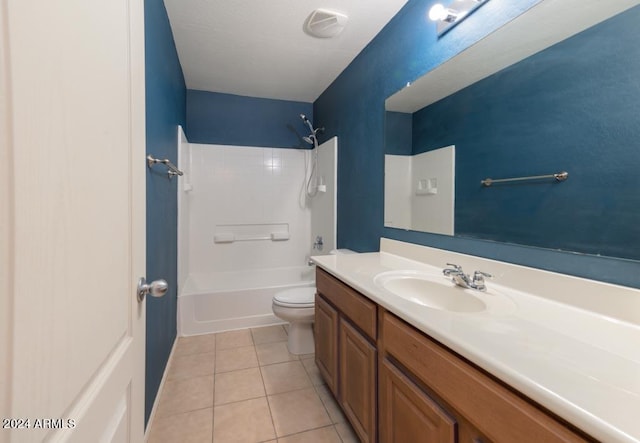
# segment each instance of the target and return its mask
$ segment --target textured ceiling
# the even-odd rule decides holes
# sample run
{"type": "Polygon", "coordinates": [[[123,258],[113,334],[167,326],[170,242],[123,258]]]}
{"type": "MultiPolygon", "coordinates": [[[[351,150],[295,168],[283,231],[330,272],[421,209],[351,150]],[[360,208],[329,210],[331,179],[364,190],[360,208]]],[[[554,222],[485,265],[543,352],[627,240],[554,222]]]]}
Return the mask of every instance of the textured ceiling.
{"type": "Polygon", "coordinates": [[[188,88],[256,97],[312,102],[318,97],[401,8],[408,0],[164,0],[166,5],[180,60],[188,88]],[[344,31],[336,37],[328,39],[313,38],[303,31],[305,20],[317,8],[329,9],[348,15],[349,20],[344,31]]]}

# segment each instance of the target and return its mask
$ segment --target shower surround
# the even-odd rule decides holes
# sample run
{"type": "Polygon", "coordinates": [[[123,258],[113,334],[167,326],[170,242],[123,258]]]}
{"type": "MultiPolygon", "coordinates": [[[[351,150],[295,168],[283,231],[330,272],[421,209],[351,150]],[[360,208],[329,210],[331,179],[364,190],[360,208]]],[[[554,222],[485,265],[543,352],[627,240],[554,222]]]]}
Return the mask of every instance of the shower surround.
{"type": "Polygon", "coordinates": [[[178,333],[182,336],[282,323],[272,312],[271,299],[278,290],[299,286],[313,286],[315,269],[307,265],[309,255],[327,253],[335,247],[335,195],[337,138],[318,147],[318,175],[328,189],[310,200],[304,196],[305,167],[310,151],[296,149],[190,144],[182,137],[179,158],[180,166],[186,173],[179,187],[179,266],[178,333]],[[324,234],[326,239],[323,251],[312,251],[311,247],[316,236],[324,234]],[[317,211],[322,210],[324,215],[318,216],[317,211]]]}

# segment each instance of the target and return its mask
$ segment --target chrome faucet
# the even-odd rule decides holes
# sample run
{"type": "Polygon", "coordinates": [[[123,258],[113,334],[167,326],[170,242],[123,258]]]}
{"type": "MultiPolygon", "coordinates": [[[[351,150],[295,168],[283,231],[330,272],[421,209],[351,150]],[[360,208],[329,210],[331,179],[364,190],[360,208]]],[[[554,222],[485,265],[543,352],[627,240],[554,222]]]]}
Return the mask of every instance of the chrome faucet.
{"type": "Polygon", "coordinates": [[[310,267],[315,265],[315,263],[308,254],[306,257],[308,267],[309,265],[310,267]]]}
{"type": "Polygon", "coordinates": [[[322,236],[317,236],[313,245],[313,249],[317,249],[318,251],[322,251],[323,247],[323,240],[322,236]]]}
{"type": "Polygon", "coordinates": [[[462,270],[462,267],[456,264],[447,263],[448,268],[443,269],[443,274],[448,277],[451,277],[453,282],[460,287],[482,291],[486,291],[485,277],[489,278],[493,275],[480,271],[475,271],[472,278],[462,270]]]}

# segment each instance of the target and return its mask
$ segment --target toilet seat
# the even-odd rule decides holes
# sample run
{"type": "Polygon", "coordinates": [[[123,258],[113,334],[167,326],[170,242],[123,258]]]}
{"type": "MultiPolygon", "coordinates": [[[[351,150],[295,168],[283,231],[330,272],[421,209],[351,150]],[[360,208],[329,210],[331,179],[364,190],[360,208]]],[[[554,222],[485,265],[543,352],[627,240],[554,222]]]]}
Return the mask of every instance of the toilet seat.
{"type": "Polygon", "coordinates": [[[273,304],[283,307],[296,308],[313,308],[316,289],[315,287],[300,287],[278,292],[273,298],[273,304]]]}

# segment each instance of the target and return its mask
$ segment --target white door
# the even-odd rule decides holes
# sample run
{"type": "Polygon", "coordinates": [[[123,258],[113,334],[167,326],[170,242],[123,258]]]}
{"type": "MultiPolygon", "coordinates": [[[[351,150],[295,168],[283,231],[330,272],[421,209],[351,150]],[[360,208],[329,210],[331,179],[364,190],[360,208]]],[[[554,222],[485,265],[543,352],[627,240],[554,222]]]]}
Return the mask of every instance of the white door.
{"type": "Polygon", "coordinates": [[[144,53],[143,0],[0,0],[0,109],[0,164],[0,238],[2,250],[0,257],[0,322],[0,398],[2,425],[0,440],[15,442],[66,441],[82,442],[123,441],[140,442],[143,438],[144,335],[145,305],[135,300],[136,281],[145,270],[145,196],[144,53]]]}

